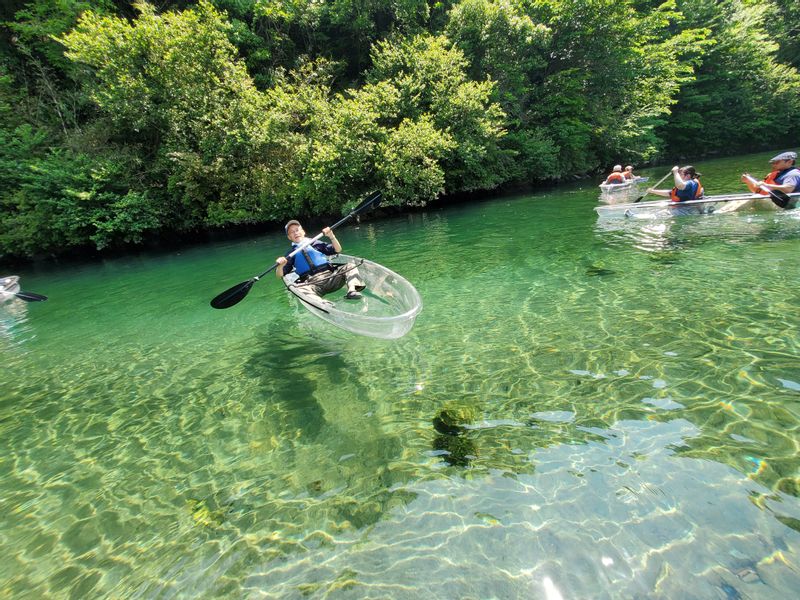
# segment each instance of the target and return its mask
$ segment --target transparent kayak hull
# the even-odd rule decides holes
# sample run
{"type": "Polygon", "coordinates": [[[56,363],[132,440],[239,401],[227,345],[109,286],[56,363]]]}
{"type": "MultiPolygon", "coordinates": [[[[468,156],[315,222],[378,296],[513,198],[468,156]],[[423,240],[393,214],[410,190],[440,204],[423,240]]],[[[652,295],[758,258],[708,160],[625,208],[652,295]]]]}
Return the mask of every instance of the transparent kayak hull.
{"type": "Polygon", "coordinates": [[[0,278],[0,302],[9,299],[14,298],[14,295],[20,291],[19,278],[18,276],[7,276],[0,278]]]}
{"type": "MultiPolygon", "coordinates": [[[[695,200],[677,203],[665,200],[636,203],[619,204],[594,207],[600,218],[661,218],[684,215],[735,212],[749,210],[778,210],[777,206],[766,196],[748,193],[710,196],[695,200]]],[[[800,199],[800,193],[791,193],[788,197],[800,199]]]]}
{"type": "Polygon", "coordinates": [[[648,177],[642,177],[620,183],[612,184],[599,184],[601,192],[599,199],[602,202],[609,204],[614,204],[627,202],[639,195],[639,184],[647,181],[648,177]]]}
{"type": "Polygon", "coordinates": [[[362,258],[339,254],[331,259],[332,264],[358,268],[359,278],[367,285],[360,300],[345,300],[346,287],[320,298],[311,292],[307,286],[297,282],[297,274],[291,273],[283,278],[289,292],[312,314],[340,328],[355,334],[384,339],[396,339],[408,334],[422,308],[422,299],[413,285],[400,275],[376,263],[362,258]]]}

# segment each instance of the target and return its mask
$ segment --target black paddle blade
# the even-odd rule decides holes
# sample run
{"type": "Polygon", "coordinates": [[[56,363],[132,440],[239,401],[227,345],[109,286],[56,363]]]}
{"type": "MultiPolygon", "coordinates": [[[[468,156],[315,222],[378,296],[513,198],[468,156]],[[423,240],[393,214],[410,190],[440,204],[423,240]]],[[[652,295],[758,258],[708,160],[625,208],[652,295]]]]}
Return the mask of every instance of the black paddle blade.
{"type": "Polygon", "coordinates": [[[774,204],[783,209],[787,208],[792,201],[792,200],[788,195],[783,192],[779,190],[769,190],[769,194],[771,199],[774,204]]]}
{"type": "Polygon", "coordinates": [[[21,299],[27,302],[46,301],[49,297],[42,295],[38,294],[29,292],[20,291],[15,294],[16,297],[21,299]]]}
{"type": "Polygon", "coordinates": [[[255,278],[250,280],[243,282],[232,287],[215,297],[210,303],[213,308],[218,309],[226,309],[240,302],[248,293],[255,282],[255,278]]]}

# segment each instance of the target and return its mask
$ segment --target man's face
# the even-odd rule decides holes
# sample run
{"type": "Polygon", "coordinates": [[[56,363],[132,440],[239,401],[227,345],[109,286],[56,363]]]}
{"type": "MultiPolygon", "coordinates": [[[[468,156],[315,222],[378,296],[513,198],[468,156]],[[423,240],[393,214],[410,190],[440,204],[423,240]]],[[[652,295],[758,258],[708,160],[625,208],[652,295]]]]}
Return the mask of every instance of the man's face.
{"type": "Polygon", "coordinates": [[[294,225],[290,225],[287,231],[287,236],[290,241],[295,243],[299,243],[305,236],[305,232],[300,225],[292,224],[294,225]]]}

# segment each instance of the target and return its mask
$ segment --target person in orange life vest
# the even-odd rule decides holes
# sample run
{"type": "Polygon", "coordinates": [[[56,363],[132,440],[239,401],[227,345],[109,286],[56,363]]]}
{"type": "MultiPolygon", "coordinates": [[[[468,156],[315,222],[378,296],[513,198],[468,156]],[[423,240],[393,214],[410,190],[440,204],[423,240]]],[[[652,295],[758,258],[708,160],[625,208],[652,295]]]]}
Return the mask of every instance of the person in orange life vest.
{"type": "MultiPolygon", "coordinates": [[[[688,166],[682,167],[674,166],[672,170],[675,186],[670,190],[662,190],[650,188],[646,191],[648,193],[670,198],[674,203],[678,203],[701,198],[704,194],[703,188],[698,178],[700,175],[693,166],[688,166]]],[[[693,205],[688,207],[682,207],[676,210],[674,214],[687,214],[698,212],[693,205]]]]}
{"type": "Polygon", "coordinates": [[[756,185],[747,180],[748,173],[743,174],[742,180],[752,192],[759,194],[769,195],[761,186],[789,194],[790,193],[800,192],[800,172],[795,165],[797,156],[795,152],[788,151],[777,155],[770,160],[772,171],[765,177],[763,181],[757,181],[756,185]]]}
{"type": "MultiPolygon", "coordinates": [[[[275,275],[280,278],[294,270],[298,275],[298,281],[309,286],[311,290],[320,297],[340,289],[346,284],[348,291],[345,298],[353,300],[362,298],[360,293],[366,286],[359,278],[358,269],[348,265],[333,266],[326,257],[341,253],[342,246],[329,226],[321,231],[331,242],[326,243],[319,240],[306,247],[302,251],[291,257],[287,255],[279,257],[274,261],[278,264],[275,275]]],[[[287,237],[292,244],[292,250],[296,249],[307,237],[299,221],[291,220],[285,226],[287,237]]]]}
{"type": "Polygon", "coordinates": [[[636,178],[636,176],[633,172],[633,166],[628,165],[630,166],[626,166],[624,170],[623,175],[626,180],[631,180],[636,178]]]}
{"type": "Polygon", "coordinates": [[[625,178],[622,172],[622,165],[615,165],[613,168],[612,173],[608,175],[602,185],[611,184],[625,183],[625,178]]]}

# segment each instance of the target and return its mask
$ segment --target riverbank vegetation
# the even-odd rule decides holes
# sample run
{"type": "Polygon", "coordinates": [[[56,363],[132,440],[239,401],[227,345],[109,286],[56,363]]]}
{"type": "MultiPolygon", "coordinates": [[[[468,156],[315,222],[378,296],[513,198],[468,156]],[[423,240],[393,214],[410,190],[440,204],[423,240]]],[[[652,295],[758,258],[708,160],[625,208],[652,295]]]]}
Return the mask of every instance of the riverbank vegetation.
{"type": "Polygon", "coordinates": [[[178,0],[153,3],[116,0],[10,0],[3,7],[0,58],[0,255],[33,256],[89,246],[101,249],[179,233],[313,215],[340,213],[372,189],[383,189],[384,205],[421,206],[437,197],[594,173],[619,160],[639,165],[662,158],[738,152],[791,143],[800,123],[799,3],[788,0],[444,0],[178,0]]]}

